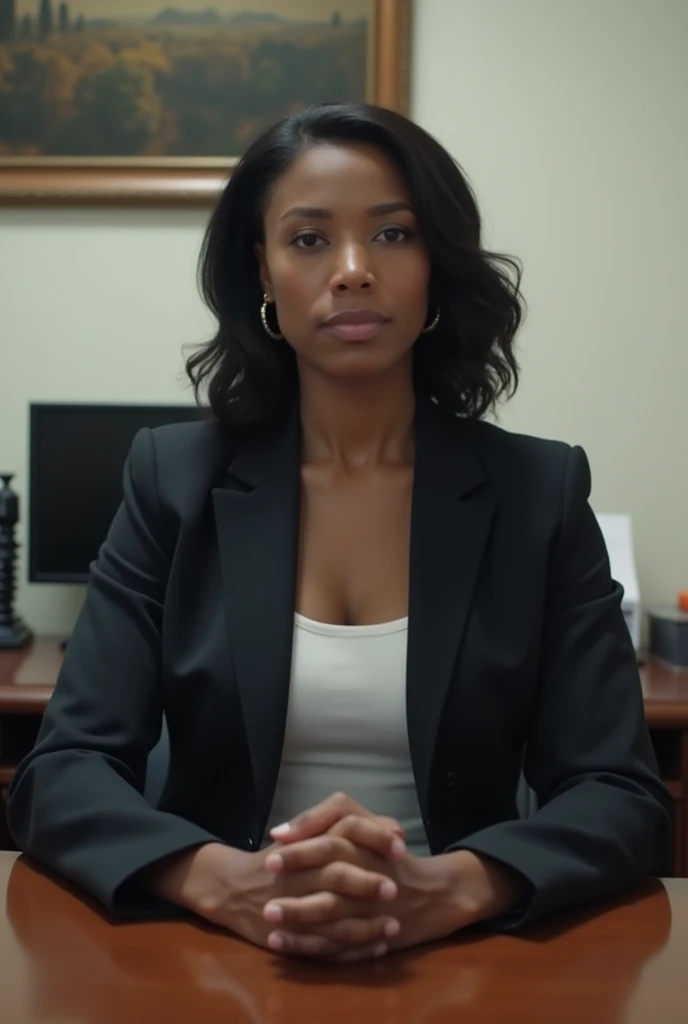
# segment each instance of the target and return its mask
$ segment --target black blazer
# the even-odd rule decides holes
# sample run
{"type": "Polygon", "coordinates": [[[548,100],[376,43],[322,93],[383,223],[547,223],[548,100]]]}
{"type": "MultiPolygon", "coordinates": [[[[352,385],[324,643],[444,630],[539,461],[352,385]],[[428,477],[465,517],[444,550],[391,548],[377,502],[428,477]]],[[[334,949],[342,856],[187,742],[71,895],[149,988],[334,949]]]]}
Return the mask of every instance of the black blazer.
{"type": "MultiPolygon", "coordinates": [[[[421,400],[418,409],[412,514],[407,682],[408,733],[418,797],[432,854],[463,847],[496,858],[522,872],[534,889],[525,911],[501,925],[510,929],[629,885],[663,866],[670,833],[670,799],[660,783],[646,727],[636,662],[601,534],[587,501],[591,478],[582,450],[506,432],[488,423],[462,421],[421,400]],[[515,798],[521,767],[541,806],[531,818],[519,819],[515,798]]],[[[136,886],[135,873],[159,858],[204,842],[217,840],[248,851],[260,848],[277,780],[286,717],[292,642],[300,492],[298,415],[262,440],[232,441],[209,423],[175,425],[138,433],[126,466],[124,500],[92,570],[90,586],[35,748],[19,767],[9,796],[9,827],[20,848],[94,894],[114,915],[137,916],[161,911],[136,886]],[[159,736],[163,710],[170,730],[170,771],[159,809],[148,805],[142,794],[147,756],[159,736]]]]}

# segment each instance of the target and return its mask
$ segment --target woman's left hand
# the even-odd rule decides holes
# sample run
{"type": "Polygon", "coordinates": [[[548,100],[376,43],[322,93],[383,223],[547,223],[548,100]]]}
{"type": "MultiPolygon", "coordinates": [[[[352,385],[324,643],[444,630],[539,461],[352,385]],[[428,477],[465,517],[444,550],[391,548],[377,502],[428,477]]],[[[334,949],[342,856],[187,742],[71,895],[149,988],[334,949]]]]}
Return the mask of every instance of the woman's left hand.
{"type": "MultiPolygon", "coordinates": [[[[336,870],[344,874],[351,865],[370,871],[387,874],[396,886],[397,897],[385,905],[385,911],[399,926],[387,935],[388,949],[401,949],[446,937],[471,924],[506,913],[527,896],[529,886],[516,872],[494,860],[465,850],[433,857],[416,857],[406,853],[400,859],[388,860],[361,844],[360,838],[370,833],[371,819],[350,814],[331,826],[328,833],[282,846],[269,867],[273,870],[289,872],[336,864],[336,870]]],[[[276,925],[272,946],[279,942],[281,951],[298,955],[307,932],[325,933],[335,925],[341,934],[341,922],[352,917],[354,912],[345,899],[323,892],[301,897],[272,900],[264,907],[265,918],[276,925]]]]}

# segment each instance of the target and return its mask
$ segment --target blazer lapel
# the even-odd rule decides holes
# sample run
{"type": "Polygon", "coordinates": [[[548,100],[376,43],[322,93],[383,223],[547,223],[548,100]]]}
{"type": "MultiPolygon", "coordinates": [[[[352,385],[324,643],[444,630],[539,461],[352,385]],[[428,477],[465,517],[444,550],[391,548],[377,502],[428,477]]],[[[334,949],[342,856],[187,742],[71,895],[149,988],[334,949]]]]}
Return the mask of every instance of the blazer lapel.
{"type": "Polygon", "coordinates": [[[232,661],[238,685],[257,801],[257,833],[262,835],[270,809],[279,770],[287,712],[292,645],[297,561],[300,485],[299,458],[300,431],[297,414],[292,414],[287,426],[269,437],[243,442],[229,468],[225,486],[212,490],[232,661]]]}
{"type": "Polygon", "coordinates": [[[485,475],[470,443],[470,425],[441,412],[431,403],[419,401],[417,414],[415,470],[413,493],[411,537],[409,622],[407,668],[407,712],[409,743],[421,813],[427,819],[430,778],[439,724],[470,609],[471,603],[496,504],[485,486],[485,475]]]}

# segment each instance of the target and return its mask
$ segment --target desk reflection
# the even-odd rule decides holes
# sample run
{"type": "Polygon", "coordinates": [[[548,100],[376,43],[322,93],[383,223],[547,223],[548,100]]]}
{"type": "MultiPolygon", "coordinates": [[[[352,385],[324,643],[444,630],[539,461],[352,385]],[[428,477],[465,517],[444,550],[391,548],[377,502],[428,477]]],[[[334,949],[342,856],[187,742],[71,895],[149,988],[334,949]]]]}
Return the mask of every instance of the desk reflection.
{"type": "Polygon", "coordinates": [[[220,932],[189,921],[114,926],[91,903],[20,858],[12,869],[7,886],[6,915],[26,962],[32,1022],[61,1020],[105,1024],[164,1020],[170,1024],[198,1019],[226,1024],[320,1024],[324,1021],[389,1024],[443,1024],[480,1021],[540,1024],[569,1021],[610,1024],[623,1021],[645,965],[660,952],[671,932],[671,903],[660,883],[649,883],[641,893],[598,915],[582,915],[568,924],[541,928],[526,937],[471,937],[398,955],[373,964],[345,968],[279,959],[220,932]]]}

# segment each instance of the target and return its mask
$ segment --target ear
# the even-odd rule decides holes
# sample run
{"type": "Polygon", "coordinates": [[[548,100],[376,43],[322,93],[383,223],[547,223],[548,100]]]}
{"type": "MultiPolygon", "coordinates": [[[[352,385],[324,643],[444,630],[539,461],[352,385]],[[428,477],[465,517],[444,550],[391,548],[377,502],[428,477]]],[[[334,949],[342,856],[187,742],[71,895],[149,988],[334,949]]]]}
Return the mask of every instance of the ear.
{"type": "Polygon", "coordinates": [[[272,301],[272,290],[271,281],[267,265],[264,245],[261,243],[254,243],[254,253],[258,262],[259,274],[259,278],[262,290],[272,301]]]}

